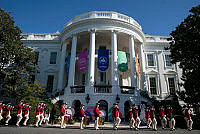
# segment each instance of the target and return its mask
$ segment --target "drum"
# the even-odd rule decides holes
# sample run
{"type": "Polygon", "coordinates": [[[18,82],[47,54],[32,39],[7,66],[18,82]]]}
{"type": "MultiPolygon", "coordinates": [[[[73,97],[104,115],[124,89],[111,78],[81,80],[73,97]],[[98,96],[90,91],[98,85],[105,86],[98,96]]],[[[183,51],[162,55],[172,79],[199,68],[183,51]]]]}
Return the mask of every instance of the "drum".
{"type": "Polygon", "coordinates": [[[99,116],[104,118],[106,115],[106,111],[102,110],[99,111],[99,116]]]}
{"type": "Polygon", "coordinates": [[[73,116],[75,112],[73,108],[67,108],[66,111],[66,116],[73,116]]]}
{"type": "Polygon", "coordinates": [[[89,118],[88,117],[84,117],[83,124],[85,125],[89,125],[89,118]]]}
{"type": "Polygon", "coordinates": [[[104,118],[103,117],[99,117],[98,125],[99,123],[99,125],[103,125],[104,123],[104,118]]]}

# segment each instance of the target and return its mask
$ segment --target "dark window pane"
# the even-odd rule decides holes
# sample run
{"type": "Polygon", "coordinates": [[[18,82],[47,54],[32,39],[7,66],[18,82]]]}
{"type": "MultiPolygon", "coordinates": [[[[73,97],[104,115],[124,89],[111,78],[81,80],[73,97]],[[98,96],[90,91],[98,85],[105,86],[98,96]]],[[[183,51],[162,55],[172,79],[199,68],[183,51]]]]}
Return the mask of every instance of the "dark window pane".
{"type": "Polygon", "coordinates": [[[47,86],[47,90],[48,92],[52,92],[53,87],[54,77],[53,75],[48,75],[47,86]]]}
{"type": "Polygon", "coordinates": [[[170,93],[171,95],[175,95],[175,85],[174,78],[168,78],[169,87],[170,93]]]}
{"type": "Polygon", "coordinates": [[[171,59],[169,55],[165,55],[165,62],[166,66],[171,66],[171,59]]]}
{"type": "Polygon", "coordinates": [[[50,60],[50,64],[56,64],[57,52],[51,52],[50,60]]]}
{"type": "Polygon", "coordinates": [[[150,81],[150,90],[151,94],[157,94],[156,83],[156,78],[151,78],[149,79],[150,81]]]}
{"type": "Polygon", "coordinates": [[[148,62],[148,66],[154,66],[154,59],[152,54],[148,54],[147,56],[148,62]]]}

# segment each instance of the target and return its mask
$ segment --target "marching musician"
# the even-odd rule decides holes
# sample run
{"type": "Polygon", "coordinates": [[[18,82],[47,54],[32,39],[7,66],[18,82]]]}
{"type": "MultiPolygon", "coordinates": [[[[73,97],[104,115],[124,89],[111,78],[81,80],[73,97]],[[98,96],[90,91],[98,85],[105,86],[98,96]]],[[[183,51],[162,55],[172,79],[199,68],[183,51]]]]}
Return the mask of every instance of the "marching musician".
{"type": "Polygon", "coordinates": [[[94,126],[97,131],[99,128],[99,105],[101,104],[98,103],[97,102],[94,110],[95,122],[94,126]]]}
{"type": "Polygon", "coordinates": [[[40,127],[44,119],[44,103],[42,101],[40,104],[40,120],[39,125],[40,127]]]}
{"type": "Polygon", "coordinates": [[[38,127],[38,124],[40,120],[40,110],[41,112],[40,106],[41,105],[37,104],[36,111],[36,122],[35,126],[38,127]]]}
{"type": "Polygon", "coordinates": [[[0,101],[0,122],[3,118],[2,113],[3,115],[3,109],[5,105],[4,103],[3,105],[3,101],[0,101]]]}
{"type": "Polygon", "coordinates": [[[166,128],[167,122],[166,115],[165,114],[165,110],[163,106],[160,107],[160,112],[159,117],[161,121],[162,127],[162,129],[166,128]]]}
{"type": "Polygon", "coordinates": [[[30,112],[29,112],[31,108],[31,107],[27,102],[26,105],[24,107],[24,115],[25,119],[23,125],[26,126],[27,124],[28,119],[29,121],[29,116],[30,112]]]}
{"type": "Polygon", "coordinates": [[[64,103],[61,108],[61,128],[64,129],[65,128],[65,124],[64,119],[65,119],[66,111],[67,104],[65,103],[64,103]]]}
{"type": "Polygon", "coordinates": [[[175,130],[175,121],[173,113],[173,110],[171,106],[168,106],[167,112],[167,116],[169,123],[170,129],[171,131],[175,130]]]}
{"type": "Polygon", "coordinates": [[[83,127],[84,115],[85,117],[84,109],[84,105],[82,103],[81,107],[80,112],[81,123],[80,121],[80,129],[85,129],[83,127]]]}
{"type": "Polygon", "coordinates": [[[152,122],[151,118],[150,117],[150,111],[149,107],[146,107],[145,112],[145,116],[147,124],[147,128],[150,128],[150,126],[152,122]]]}
{"type": "Polygon", "coordinates": [[[114,121],[113,128],[115,130],[117,130],[118,127],[121,121],[121,120],[119,116],[119,112],[120,108],[119,110],[118,105],[117,103],[112,104],[114,105],[112,111],[112,116],[114,121]]]}
{"type": "Polygon", "coordinates": [[[152,129],[156,131],[157,131],[157,127],[156,114],[154,106],[152,106],[150,111],[150,115],[152,122],[152,129]]]}
{"type": "Polygon", "coordinates": [[[7,127],[9,120],[10,122],[11,117],[10,112],[13,107],[12,107],[10,103],[9,102],[6,106],[5,110],[6,108],[6,111],[5,116],[7,120],[6,119],[5,124],[7,127]]]}
{"type": "Polygon", "coordinates": [[[24,106],[23,101],[20,101],[18,105],[17,106],[17,121],[16,126],[20,127],[19,126],[19,122],[20,123],[23,117],[22,116],[22,110],[24,106]]]}
{"type": "Polygon", "coordinates": [[[138,115],[138,109],[136,105],[134,103],[133,108],[133,117],[135,121],[135,129],[138,130],[141,122],[140,119],[138,115]]]}
{"type": "Polygon", "coordinates": [[[44,121],[47,126],[49,121],[50,116],[49,109],[47,104],[44,104],[44,121]]]}
{"type": "Polygon", "coordinates": [[[128,113],[129,121],[129,125],[131,129],[135,127],[134,126],[135,121],[133,117],[133,112],[132,107],[130,107],[128,113]]]}
{"type": "Polygon", "coordinates": [[[192,130],[192,126],[193,122],[190,114],[190,107],[188,107],[186,106],[184,111],[185,113],[185,119],[187,123],[188,130],[191,131],[192,130]]]}

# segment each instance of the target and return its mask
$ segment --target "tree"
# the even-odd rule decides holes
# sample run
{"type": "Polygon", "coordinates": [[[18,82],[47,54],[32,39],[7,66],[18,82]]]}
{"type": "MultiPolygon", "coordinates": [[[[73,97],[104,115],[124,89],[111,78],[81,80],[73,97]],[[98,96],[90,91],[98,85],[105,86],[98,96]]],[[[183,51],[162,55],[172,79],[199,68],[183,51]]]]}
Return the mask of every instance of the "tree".
{"type": "Polygon", "coordinates": [[[172,63],[180,63],[179,66],[182,70],[182,75],[181,79],[183,80],[183,83],[180,83],[185,89],[186,90],[179,93],[181,98],[187,103],[199,103],[200,101],[200,49],[200,5],[199,5],[195,7],[194,7],[190,10],[191,14],[180,24],[176,27],[176,30],[172,31],[170,35],[171,35],[173,40],[171,40],[169,50],[170,48],[171,54],[172,63]]]}
{"type": "Polygon", "coordinates": [[[31,74],[31,73],[35,72],[37,69],[34,65],[36,57],[35,53],[33,52],[31,48],[25,47],[21,41],[22,38],[21,31],[17,26],[14,26],[14,18],[10,17],[9,13],[4,11],[5,10],[0,9],[0,88],[2,88],[9,97],[18,95],[17,94],[17,90],[23,88],[23,83],[28,82],[31,74]]]}

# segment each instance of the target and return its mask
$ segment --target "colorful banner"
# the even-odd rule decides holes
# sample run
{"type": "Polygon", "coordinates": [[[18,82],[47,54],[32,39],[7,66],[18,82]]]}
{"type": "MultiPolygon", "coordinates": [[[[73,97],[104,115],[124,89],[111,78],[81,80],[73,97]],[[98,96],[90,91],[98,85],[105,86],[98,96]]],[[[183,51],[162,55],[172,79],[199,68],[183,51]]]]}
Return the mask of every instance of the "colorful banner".
{"type": "Polygon", "coordinates": [[[137,57],[135,55],[135,59],[136,71],[136,75],[139,76],[139,66],[137,57]]]}
{"type": "Polygon", "coordinates": [[[126,56],[126,52],[120,51],[118,51],[118,69],[122,72],[126,72],[128,69],[128,61],[126,56]]]}
{"type": "Polygon", "coordinates": [[[66,75],[70,74],[69,73],[69,71],[70,63],[71,55],[68,55],[66,60],[65,69],[66,75]]]}
{"type": "Polygon", "coordinates": [[[98,49],[98,62],[97,63],[99,70],[104,71],[108,69],[109,63],[109,51],[107,50],[102,49],[98,49]]]}
{"type": "Polygon", "coordinates": [[[78,68],[80,72],[85,72],[87,70],[88,64],[88,52],[86,49],[85,51],[81,51],[78,56],[78,68]]]}

